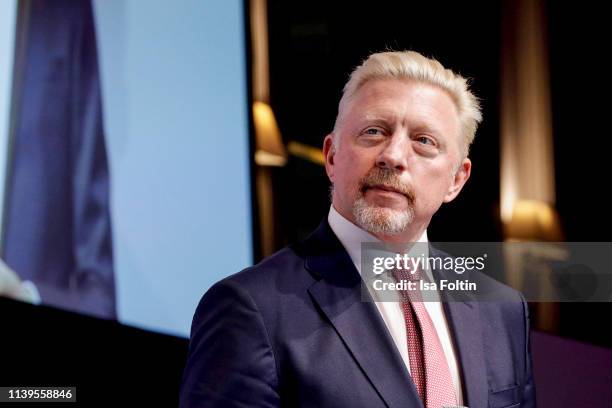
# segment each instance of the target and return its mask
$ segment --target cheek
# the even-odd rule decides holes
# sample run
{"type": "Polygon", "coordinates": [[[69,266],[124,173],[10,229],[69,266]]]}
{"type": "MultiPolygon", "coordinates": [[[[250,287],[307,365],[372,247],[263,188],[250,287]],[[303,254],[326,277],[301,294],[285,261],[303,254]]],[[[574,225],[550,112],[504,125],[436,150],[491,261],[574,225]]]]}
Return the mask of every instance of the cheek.
{"type": "Polygon", "coordinates": [[[336,164],[335,177],[338,183],[340,183],[347,187],[356,189],[359,182],[369,171],[372,167],[364,158],[350,152],[342,152],[345,153],[338,157],[336,164]]]}
{"type": "Polygon", "coordinates": [[[417,202],[420,201],[426,208],[435,210],[441,205],[451,185],[452,178],[450,175],[452,169],[446,167],[440,168],[431,168],[419,177],[414,178],[418,180],[416,193],[417,197],[417,202]]]}
{"type": "Polygon", "coordinates": [[[353,196],[358,189],[359,181],[362,177],[355,171],[356,170],[349,165],[342,168],[338,170],[340,170],[336,175],[336,185],[344,194],[348,194],[353,196]]]}
{"type": "Polygon", "coordinates": [[[361,196],[360,187],[360,181],[367,174],[367,170],[360,172],[353,166],[349,165],[346,170],[336,180],[335,188],[339,194],[338,198],[347,206],[351,206],[361,196]]]}

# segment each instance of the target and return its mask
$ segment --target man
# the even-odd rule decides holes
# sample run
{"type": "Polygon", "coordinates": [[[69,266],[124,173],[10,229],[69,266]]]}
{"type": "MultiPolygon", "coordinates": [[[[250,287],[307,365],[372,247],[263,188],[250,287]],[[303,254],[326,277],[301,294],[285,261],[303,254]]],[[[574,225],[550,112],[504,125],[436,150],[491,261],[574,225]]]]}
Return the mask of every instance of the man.
{"type": "MultiPolygon", "coordinates": [[[[389,52],[374,54],[352,73],[343,93],[334,130],[325,139],[323,148],[327,173],[332,184],[332,204],[327,220],[304,242],[288,247],[253,267],[220,281],[205,294],[194,316],[188,360],[181,390],[182,407],[424,407],[459,406],[480,407],[535,407],[529,348],[529,325],[526,305],[519,293],[490,280],[486,282],[514,302],[374,302],[361,301],[360,243],[378,241],[393,245],[427,241],[426,227],[442,203],[453,201],[469,177],[472,166],[467,154],[481,116],[477,101],[468,88],[466,80],[434,61],[414,52],[389,52]]],[[[434,271],[437,279],[444,272],[434,271]]]]}

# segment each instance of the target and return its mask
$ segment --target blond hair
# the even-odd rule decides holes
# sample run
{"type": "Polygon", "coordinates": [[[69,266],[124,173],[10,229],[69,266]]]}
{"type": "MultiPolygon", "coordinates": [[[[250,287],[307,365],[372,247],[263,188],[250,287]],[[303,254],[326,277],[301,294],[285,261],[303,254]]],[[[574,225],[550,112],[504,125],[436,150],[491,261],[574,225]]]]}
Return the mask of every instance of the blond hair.
{"type": "MultiPolygon", "coordinates": [[[[470,91],[468,80],[448,69],[435,59],[428,58],[415,51],[390,51],[372,54],[359,66],[351,73],[350,77],[343,90],[343,94],[339,106],[339,112],[333,129],[335,134],[340,121],[342,108],[359,89],[370,80],[379,79],[405,79],[419,81],[436,86],[447,92],[456,105],[460,121],[461,133],[464,139],[464,155],[467,156],[470,146],[474,139],[478,125],[482,120],[480,104],[476,96],[470,91]]],[[[337,143],[337,137],[334,136],[334,142],[337,143]]]]}

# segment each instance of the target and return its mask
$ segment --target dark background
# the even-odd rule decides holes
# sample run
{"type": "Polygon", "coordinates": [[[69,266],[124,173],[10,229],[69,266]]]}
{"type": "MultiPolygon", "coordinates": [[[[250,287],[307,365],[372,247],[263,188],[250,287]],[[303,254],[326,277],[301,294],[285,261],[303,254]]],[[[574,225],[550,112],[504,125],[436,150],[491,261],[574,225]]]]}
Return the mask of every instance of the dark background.
{"type": "MultiPolygon", "coordinates": [[[[612,155],[610,139],[610,85],[606,78],[610,71],[607,40],[610,36],[610,24],[600,4],[592,2],[571,5],[566,2],[550,1],[548,7],[549,40],[556,183],[557,206],[567,241],[612,241],[610,234],[612,227],[609,199],[610,178],[612,174],[612,155]]],[[[612,314],[612,303],[561,303],[559,335],[612,348],[612,332],[600,318],[612,314]]]]}
{"type": "MultiPolygon", "coordinates": [[[[505,5],[496,1],[446,2],[378,1],[374,2],[269,0],[271,100],[285,143],[296,141],[318,147],[332,128],[341,91],[350,71],[371,52],[387,49],[413,49],[438,59],[445,65],[473,79],[473,90],[483,100],[484,118],[471,153],[474,165],[471,179],[458,199],[441,209],[428,229],[431,241],[502,241],[499,213],[499,110],[501,26],[504,11],[512,10],[512,1],[505,5]]],[[[128,405],[177,406],[178,387],[187,352],[187,340],[143,331],[121,325],[44,307],[37,307],[0,299],[0,310],[4,323],[0,336],[0,385],[76,385],[79,405],[128,405]]],[[[551,2],[547,4],[555,158],[557,205],[567,241],[609,241],[610,221],[607,202],[610,175],[609,124],[607,41],[609,24],[598,4],[551,2]]],[[[286,167],[274,169],[278,247],[305,237],[326,215],[329,207],[328,184],[323,167],[291,156],[286,167]]],[[[562,304],[558,335],[612,348],[612,335],[607,326],[610,304],[562,304]]]]}
{"type": "MultiPolygon", "coordinates": [[[[428,231],[431,241],[500,241],[500,226],[497,214],[499,196],[499,65],[501,26],[501,4],[485,0],[470,8],[465,2],[446,2],[443,7],[439,2],[391,2],[313,1],[296,3],[279,0],[269,0],[271,93],[271,103],[286,143],[292,140],[320,148],[324,138],[332,129],[342,89],[350,73],[370,53],[387,49],[412,49],[438,59],[445,65],[472,79],[473,90],[482,98],[484,119],[472,151],[474,166],[472,176],[463,193],[453,203],[442,208],[434,218],[428,231]]],[[[276,196],[280,222],[279,245],[302,238],[316,227],[329,210],[329,184],[323,168],[298,158],[290,158],[288,166],[277,171],[277,187],[283,193],[276,196]]]]}

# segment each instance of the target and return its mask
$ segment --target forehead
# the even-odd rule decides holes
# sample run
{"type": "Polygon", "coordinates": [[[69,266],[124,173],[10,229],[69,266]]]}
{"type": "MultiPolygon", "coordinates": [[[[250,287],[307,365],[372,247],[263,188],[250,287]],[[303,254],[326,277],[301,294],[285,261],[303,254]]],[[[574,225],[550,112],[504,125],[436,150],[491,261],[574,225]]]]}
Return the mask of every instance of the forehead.
{"type": "Polygon", "coordinates": [[[413,80],[387,79],[373,79],[364,84],[347,100],[341,108],[348,114],[356,114],[366,117],[375,116],[380,114],[405,115],[410,115],[416,118],[435,120],[458,121],[458,112],[457,107],[450,95],[444,90],[437,86],[413,80]]]}

